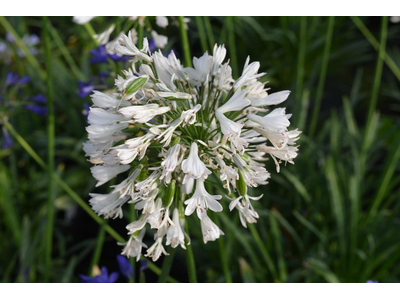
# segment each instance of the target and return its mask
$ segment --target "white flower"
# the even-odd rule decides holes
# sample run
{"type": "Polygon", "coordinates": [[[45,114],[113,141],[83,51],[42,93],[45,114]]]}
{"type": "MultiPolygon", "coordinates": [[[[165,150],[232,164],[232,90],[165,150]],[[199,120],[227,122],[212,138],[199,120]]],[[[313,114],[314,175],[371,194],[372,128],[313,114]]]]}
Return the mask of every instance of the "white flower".
{"type": "Polygon", "coordinates": [[[277,158],[284,161],[294,164],[293,159],[297,157],[298,153],[297,155],[298,148],[293,146],[285,146],[279,149],[274,148],[276,147],[271,147],[264,145],[260,145],[256,147],[258,151],[263,152],[270,154],[274,161],[276,166],[277,171],[279,174],[280,168],[279,162],[275,159],[277,158]]]}
{"type": "Polygon", "coordinates": [[[196,180],[196,188],[195,192],[192,197],[184,202],[187,206],[185,210],[185,215],[191,215],[196,209],[199,220],[206,216],[206,211],[209,209],[216,212],[219,212],[223,210],[222,205],[216,200],[219,200],[223,197],[220,195],[210,195],[206,190],[204,184],[204,179],[201,178],[196,180]]]}
{"type": "MultiPolygon", "coordinates": [[[[183,230],[186,219],[196,211],[200,219],[204,242],[214,241],[224,233],[207,217],[207,209],[217,213],[223,210],[221,203],[222,194],[215,189],[207,191],[208,183],[226,188],[232,197],[229,208],[237,210],[243,227],[256,222],[259,217],[251,202],[262,198],[248,196],[248,189],[267,184],[271,175],[264,165],[269,153],[276,164],[278,173],[281,160],[292,164],[298,150],[296,143],[302,131],[289,129],[290,123],[285,108],[276,108],[271,111],[271,106],[279,104],[287,99],[289,91],[268,94],[266,83],[259,80],[265,73],[258,73],[261,64],[247,59],[240,79],[233,78],[229,61],[224,63],[227,51],[224,46],[215,45],[212,56],[207,53],[193,60],[194,68],[184,68],[173,51],[166,58],[160,50],[152,54],[146,38],[141,49],[136,48],[137,34],[132,30],[128,35],[120,34],[119,38],[106,44],[106,51],[129,56],[132,63],[126,70],[117,70],[115,94],[105,94],[97,91],[92,95],[93,105],[89,113],[88,140],[83,146],[85,154],[94,165],[91,172],[100,185],[123,172],[129,171],[108,195],[93,194],[90,202],[97,213],[105,217],[121,217],[124,204],[133,206],[139,218],[126,227],[130,238],[123,252],[124,255],[139,257],[143,246],[142,240],[145,228],[149,227],[155,230],[155,242],[146,253],[155,261],[163,253],[167,255],[164,245],[185,248],[190,239],[183,230]]],[[[166,39],[153,31],[157,46],[161,47],[166,43],[166,39]]],[[[168,20],[160,17],[156,19],[160,26],[165,26],[168,20]]],[[[139,24],[145,25],[143,17],[139,17],[139,24]]]]}
{"type": "Polygon", "coordinates": [[[263,117],[256,115],[251,114],[247,115],[248,119],[254,122],[255,122],[267,130],[271,131],[280,132],[286,131],[288,126],[290,125],[289,119],[291,116],[291,114],[286,114],[285,112],[285,108],[277,108],[270,112],[270,113],[263,117]]]}
{"type": "Polygon", "coordinates": [[[168,26],[168,21],[167,17],[163,16],[156,16],[156,22],[157,26],[162,27],[160,28],[164,28],[168,26]]]}
{"type": "Polygon", "coordinates": [[[115,166],[95,166],[91,168],[91,172],[93,176],[98,182],[96,185],[96,187],[100,186],[107,182],[119,174],[123,172],[126,172],[130,167],[131,166],[123,165],[119,165],[115,166]]]}
{"type": "Polygon", "coordinates": [[[167,240],[166,245],[170,245],[170,243],[173,248],[175,248],[179,245],[184,249],[186,249],[185,244],[185,236],[184,231],[180,223],[179,212],[177,208],[175,208],[173,212],[173,217],[172,222],[167,231],[167,240]]]}
{"type": "Polygon", "coordinates": [[[151,33],[152,36],[156,47],[162,49],[165,47],[168,42],[168,37],[157,33],[157,32],[153,30],[151,33]]]}
{"type": "Polygon", "coordinates": [[[211,172],[207,169],[205,165],[200,159],[198,155],[198,147],[197,145],[194,141],[191,145],[190,149],[190,153],[187,159],[183,160],[182,165],[182,171],[184,172],[185,176],[183,182],[184,184],[190,178],[194,179],[198,179],[204,176],[211,174],[211,172]]]}
{"type": "Polygon", "coordinates": [[[219,228],[216,224],[212,222],[210,218],[205,214],[204,218],[202,219],[201,220],[201,228],[203,236],[203,240],[205,244],[209,241],[214,241],[220,237],[222,235],[225,233],[221,230],[219,228]]]}
{"type": "Polygon", "coordinates": [[[116,114],[112,112],[107,111],[101,108],[95,108],[91,107],[89,112],[88,119],[89,124],[94,125],[111,125],[117,122],[120,122],[129,120],[129,118],[127,118],[120,114],[116,114]]]}
{"type": "Polygon", "coordinates": [[[290,91],[280,91],[282,92],[278,92],[270,94],[265,97],[254,100],[251,105],[254,106],[260,106],[275,105],[279,104],[283,102],[289,97],[290,93],[290,91]]]}
{"type": "Polygon", "coordinates": [[[108,219],[109,218],[122,218],[123,216],[122,205],[126,203],[129,198],[128,196],[121,196],[120,194],[114,193],[104,195],[100,194],[95,194],[93,193],[89,195],[93,198],[88,201],[92,206],[92,208],[99,216],[104,215],[104,218],[108,219]]]}
{"type": "Polygon", "coordinates": [[[171,173],[174,172],[178,164],[178,159],[180,148],[180,144],[177,144],[169,149],[166,156],[167,156],[165,160],[160,164],[163,168],[163,172],[160,178],[160,179],[164,179],[165,177],[165,181],[168,185],[171,181],[171,173]]]}
{"type": "Polygon", "coordinates": [[[73,18],[73,22],[78,23],[76,24],[82,25],[89,22],[90,21],[97,16],[74,16],[73,18]]]}
{"type": "Polygon", "coordinates": [[[97,34],[93,36],[97,41],[99,45],[103,45],[107,43],[108,43],[110,36],[113,31],[115,27],[115,26],[113,23],[109,28],[102,33],[101,34],[97,34]]]}
{"type": "Polygon", "coordinates": [[[142,248],[142,247],[147,248],[147,245],[142,242],[146,230],[144,228],[140,233],[140,234],[136,236],[132,234],[127,243],[117,243],[120,245],[125,245],[125,246],[121,254],[126,256],[129,257],[137,257],[137,261],[139,261],[141,256],[142,248]]]}
{"type": "Polygon", "coordinates": [[[148,50],[148,42],[146,38],[144,39],[143,48],[139,50],[136,46],[135,43],[135,38],[136,38],[130,31],[128,35],[129,36],[123,35],[119,40],[119,44],[116,45],[114,49],[115,53],[122,55],[130,55],[135,57],[135,58],[143,60],[150,63],[152,61],[151,57],[146,54],[148,50]]]}
{"type": "Polygon", "coordinates": [[[158,104],[146,104],[148,105],[144,105],[130,106],[122,108],[119,111],[123,116],[134,119],[135,122],[141,123],[145,123],[154,118],[155,116],[164,114],[170,110],[170,107],[161,107],[160,108],[158,104]]]}
{"type": "Polygon", "coordinates": [[[130,106],[129,105],[128,101],[121,100],[116,97],[112,95],[110,95],[97,91],[93,91],[93,93],[91,96],[94,105],[98,107],[105,108],[114,108],[119,107],[130,106]]]}

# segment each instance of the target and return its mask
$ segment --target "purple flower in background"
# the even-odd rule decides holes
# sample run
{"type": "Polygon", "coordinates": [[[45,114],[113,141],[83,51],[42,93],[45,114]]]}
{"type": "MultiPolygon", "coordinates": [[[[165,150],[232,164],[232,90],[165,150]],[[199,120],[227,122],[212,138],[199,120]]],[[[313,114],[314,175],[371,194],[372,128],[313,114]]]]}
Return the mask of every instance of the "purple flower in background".
{"type": "Polygon", "coordinates": [[[98,74],[101,79],[104,79],[110,77],[110,74],[105,72],[101,72],[98,74]]]}
{"type": "Polygon", "coordinates": [[[156,48],[156,46],[153,38],[151,38],[149,42],[149,49],[152,53],[156,48]]]}
{"type": "Polygon", "coordinates": [[[143,272],[148,269],[148,264],[146,260],[141,260],[139,261],[140,267],[140,271],[143,272]]]}
{"type": "Polygon", "coordinates": [[[79,81],[78,84],[78,88],[79,90],[77,94],[79,97],[84,98],[88,96],[92,91],[95,87],[92,83],[93,79],[91,79],[87,82],[79,81]]]}
{"type": "Polygon", "coordinates": [[[17,84],[21,84],[28,83],[30,80],[31,79],[27,76],[20,77],[17,73],[9,72],[8,72],[6,76],[5,86],[11,86],[17,84]]]}
{"type": "Polygon", "coordinates": [[[9,149],[13,147],[13,142],[9,135],[7,130],[4,128],[2,129],[3,133],[4,140],[2,144],[2,149],[9,149]]]}
{"type": "Polygon", "coordinates": [[[90,53],[92,57],[90,61],[91,64],[102,63],[107,63],[109,58],[116,62],[119,61],[125,61],[129,60],[129,56],[120,56],[116,54],[110,54],[106,52],[105,45],[101,45],[96,48],[91,50],[90,53]]]}
{"type": "Polygon", "coordinates": [[[108,271],[106,267],[102,267],[101,270],[101,274],[97,276],[91,277],[84,275],[81,274],[80,277],[83,283],[114,283],[118,280],[119,274],[116,272],[112,272],[109,277],[108,272],[108,271]]]}
{"type": "Polygon", "coordinates": [[[126,257],[122,255],[118,255],[117,258],[118,263],[121,274],[128,279],[132,278],[133,274],[133,270],[132,266],[130,262],[126,257]]]}
{"type": "Polygon", "coordinates": [[[46,103],[47,101],[47,100],[46,96],[42,95],[43,94],[40,94],[33,96],[30,98],[28,99],[30,100],[37,103],[46,103]]]}
{"type": "Polygon", "coordinates": [[[369,280],[367,281],[365,282],[367,283],[379,283],[379,281],[369,280]]]}
{"type": "Polygon", "coordinates": [[[29,110],[40,116],[46,116],[48,112],[48,111],[47,107],[35,105],[27,104],[25,104],[24,107],[29,110]]]}

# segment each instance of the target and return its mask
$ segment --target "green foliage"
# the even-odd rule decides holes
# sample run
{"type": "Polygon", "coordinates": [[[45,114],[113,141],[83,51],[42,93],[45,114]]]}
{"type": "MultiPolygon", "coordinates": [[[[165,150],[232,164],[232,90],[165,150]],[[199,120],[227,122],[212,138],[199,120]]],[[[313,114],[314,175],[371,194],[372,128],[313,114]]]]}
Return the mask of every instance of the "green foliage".
{"type": "MultiPolygon", "coordinates": [[[[261,63],[261,70],[269,73],[264,78],[272,92],[289,89],[293,92],[286,102],[287,111],[295,114],[292,124],[302,131],[299,154],[294,165],[281,166],[281,173],[276,173],[274,163],[268,160],[267,168],[272,174],[270,184],[257,190],[265,196],[253,204],[260,215],[259,223],[243,228],[236,212],[228,213],[229,199],[223,199],[224,212],[210,216],[225,233],[219,241],[203,244],[199,221],[192,218],[187,226],[193,238],[188,250],[166,248],[171,255],[155,264],[149,264],[149,270],[143,272],[136,268],[138,281],[229,282],[364,282],[370,279],[386,282],[400,282],[400,237],[398,233],[400,210],[399,136],[400,90],[399,78],[400,52],[398,48],[400,26],[381,18],[313,17],[195,17],[189,23],[188,33],[183,26],[170,25],[161,33],[169,36],[166,52],[174,48],[185,65],[191,65],[190,52],[197,57],[217,43],[225,43],[236,74],[240,73],[247,55],[261,63]]],[[[46,55],[43,40],[37,47],[39,53],[32,55],[21,39],[27,33],[43,34],[41,18],[32,17],[0,17],[0,40],[10,31],[17,37],[14,52],[21,48],[25,56],[0,65],[0,78],[3,83],[8,71],[31,76],[31,82],[20,89],[9,89],[4,96],[12,102],[13,110],[0,108],[0,125],[6,127],[14,142],[13,149],[0,149],[0,278],[2,282],[43,282],[47,271],[52,282],[78,282],[80,274],[92,273],[93,265],[107,266],[111,271],[117,271],[115,257],[121,250],[116,241],[123,242],[126,232],[123,221],[111,220],[106,223],[92,212],[86,201],[95,184],[82,150],[82,143],[86,138],[83,102],[90,102],[90,98],[80,99],[77,95],[77,80],[87,81],[100,71],[112,74],[103,84],[110,87],[122,63],[91,65],[89,52],[96,45],[88,32],[102,32],[113,22],[121,22],[120,28],[128,29],[135,25],[140,35],[149,36],[137,22],[109,17],[99,17],[93,20],[90,27],[73,24],[70,17],[50,17],[47,22],[51,63],[45,67],[46,55]],[[54,143],[54,171],[48,170],[45,160],[48,155],[47,120],[23,109],[24,101],[33,95],[46,93],[46,73],[52,73],[55,136],[54,143]],[[45,249],[50,237],[46,237],[46,221],[49,214],[47,173],[53,178],[54,221],[50,270],[46,269],[45,249]]],[[[133,93],[145,81],[132,83],[133,93]]],[[[144,241],[152,241],[152,232],[148,232],[144,241]]],[[[125,217],[130,220],[135,218],[126,209],[125,217]]],[[[185,19],[179,18],[176,23],[182,25],[185,19]]]]}

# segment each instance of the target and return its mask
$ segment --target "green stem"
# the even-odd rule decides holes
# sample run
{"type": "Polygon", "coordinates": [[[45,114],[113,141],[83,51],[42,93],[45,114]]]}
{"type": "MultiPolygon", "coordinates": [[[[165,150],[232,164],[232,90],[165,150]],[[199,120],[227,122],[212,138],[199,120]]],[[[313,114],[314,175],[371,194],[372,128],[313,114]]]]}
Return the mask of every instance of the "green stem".
{"type": "Polygon", "coordinates": [[[61,52],[68,64],[71,70],[74,74],[76,78],[77,78],[84,81],[85,77],[76,64],[74,60],[66,47],[63,42],[57,31],[52,25],[49,20],[49,27],[51,35],[61,52]]]}
{"type": "MultiPolygon", "coordinates": [[[[185,253],[186,255],[187,266],[188,272],[189,282],[192,283],[197,283],[197,276],[195,262],[192,247],[192,245],[188,245],[186,246],[187,248],[185,253]]],[[[186,222],[185,226],[185,230],[189,235],[189,227],[188,222],[186,222]]]]}
{"type": "Polygon", "coordinates": [[[138,32],[138,48],[141,49],[142,49],[143,45],[143,40],[144,30],[143,25],[142,27],[139,23],[138,32]]]}
{"type": "Polygon", "coordinates": [[[296,111],[299,116],[299,112],[302,106],[301,103],[302,102],[304,74],[305,52],[306,48],[307,28],[307,17],[302,15],[301,19],[300,30],[299,47],[298,64],[297,68],[296,97],[296,111]]]}
{"type": "Polygon", "coordinates": [[[95,252],[94,252],[92,260],[89,269],[88,274],[91,278],[93,275],[93,268],[94,266],[99,264],[100,259],[103,246],[105,238],[106,228],[107,220],[104,220],[100,227],[97,239],[96,244],[95,252]]]}
{"type": "Polygon", "coordinates": [[[162,269],[162,272],[158,280],[158,283],[165,283],[170,272],[172,266],[173,260],[177,250],[176,248],[171,248],[170,252],[169,250],[169,255],[164,258],[162,269]]]}
{"type": "Polygon", "coordinates": [[[88,22],[84,24],[84,26],[86,30],[91,38],[95,46],[99,45],[97,40],[94,36],[96,35],[96,33],[90,23],[91,22],[88,22]]]}
{"type": "Polygon", "coordinates": [[[42,80],[46,80],[46,72],[44,71],[39,63],[36,58],[32,55],[27,47],[12,26],[7,20],[4,16],[0,16],[0,22],[7,32],[11,33],[13,36],[15,40],[17,47],[21,49],[24,53],[24,54],[28,61],[34,68],[39,74],[42,80]]]}
{"type": "Polygon", "coordinates": [[[48,195],[47,196],[47,215],[48,213],[46,228],[45,241],[45,279],[47,283],[50,280],[51,266],[51,258],[53,238],[54,216],[54,186],[53,181],[54,159],[55,131],[55,124],[54,111],[53,98],[52,81],[50,45],[49,28],[47,17],[43,17],[43,25],[42,25],[45,49],[46,80],[47,96],[48,120],[47,124],[48,146],[47,178],[48,179],[47,188],[48,195]]]}
{"type": "Polygon", "coordinates": [[[204,16],[204,21],[207,34],[209,43],[210,51],[212,51],[215,44],[215,41],[213,33],[211,24],[208,16],[204,16]]]}
{"type": "Polygon", "coordinates": [[[186,67],[192,67],[190,50],[190,46],[189,45],[187,32],[185,27],[184,18],[183,16],[178,16],[180,27],[180,32],[181,36],[183,53],[184,55],[184,59],[186,67]]]}
{"type": "Polygon", "coordinates": [[[317,123],[322,99],[327,70],[329,60],[331,44],[332,40],[334,25],[335,16],[330,16],[329,19],[325,45],[322,63],[317,92],[314,109],[309,133],[310,137],[314,135],[316,128],[317,123]]]}
{"type": "Polygon", "coordinates": [[[205,33],[205,31],[203,23],[201,16],[195,16],[196,23],[198,30],[199,35],[202,48],[202,51],[205,52],[207,51],[207,39],[205,33]]]}
{"type": "MultiPolygon", "coordinates": [[[[373,35],[364,24],[360,18],[355,16],[351,16],[353,17],[350,17],[354,23],[359,29],[374,48],[377,52],[380,48],[380,44],[373,35]]],[[[387,65],[391,70],[398,80],[400,81],[400,69],[389,55],[385,52],[384,53],[384,60],[387,65]]]]}
{"type": "MultiPolygon", "coordinates": [[[[221,261],[225,277],[226,283],[232,283],[232,278],[230,272],[228,258],[227,252],[225,247],[224,238],[220,237],[218,240],[218,244],[219,248],[220,256],[221,261]]],[[[219,228],[221,227],[219,218],[218,217],[214,218],[215,222],[215,223],[219,228]]]]}
{"type": "MultiPolygon", "coordinates": [[[[373,86],[370,104],[368,112],[367,120],[367,124],[371,123],[372,116],[375,110],[378,96],[382,73],[384,56],[385,54],[386,41],[387,35],[388,17],[385,15],[382,19],[381,34],[380,45],[378,54],[378,58],[376,68],[373,86]]],[[[367,127],[368,129],[368,124],[367,127]]]]}
{"type": "MultiPolygon", "coordinates": [[[[99,224],[102,224],[103,219],[98,216],[82,198],[72,190],[67,183],[60,178],[57,174],[53,172],[52,174],[53,178],[70,197],[95,221],[99,224]]],[[[3,118],[3,123],[17,141],[27,152],[43,169],[47,170],[47,165],[37,154],[27,142],[23,138],[13,127],[6,118],[3,118]]],[[[126,243],[125,239],[118,234],[111,226],[105,225],[106,230],[108,234],[114,238],[117,242],[126,243]]],[[[149,269],[157,275],[161,275],[161,269],[156,266],[153,262],[146,258],[142,258],[147,260],[149,269]]],[[[170,276],[169,275],[168,280],[170,282],[176,283],[179,282],[170,276]]]]}
{"type": "Polygon", "coordinates": [[[238,77],[238,68],[237,57],[235,40],[234,23],[233,16],[226,16],[227,20],[228,38],[229,48],[231,52],[230,56],[233,75],[234,79],[238,77]]]}

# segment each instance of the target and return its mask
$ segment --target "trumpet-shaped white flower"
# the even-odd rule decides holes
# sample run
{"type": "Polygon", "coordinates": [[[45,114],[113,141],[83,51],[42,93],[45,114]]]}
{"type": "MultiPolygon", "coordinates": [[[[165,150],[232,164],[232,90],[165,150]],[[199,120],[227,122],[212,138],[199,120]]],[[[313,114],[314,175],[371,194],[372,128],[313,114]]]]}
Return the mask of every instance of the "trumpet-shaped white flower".
{"type": "Polygon", "coordinates": [[[212,221],[205,213],[205,215],[203,219],[201,219],[201,228],[203,236],[203,240],[205,244],[209,241],[214,241],[219,238],[220,238],[221,235],[224,235],[224,232],[214,223],[212,221]]]}
{"type": "Polygon", "coordinates": [[[162,28],[166,28],[168,25],[168,21],[167,17],[163,16],[156,16],[156,22],[157,26],[161,27],[162,28]]]}
{"type": "Polygon", "coordinates": [[[117,243],[120,245],[125,245],[125,246],[121,254],[126,256],[129,257],[134,257],[138,258],[135,260],[139,261],[141,256],[142,248],[147,248],[147,245],[142,242],[144,236],[146,231],[144,228],[136,237],[133,233],[127,243],[117,243]]]}
{"type": "Polygon", "coordinates": [[[204,179],[201,178],[196,180],[196,188],[195,192],[191,198],[185,201],[185,203],[187,206],[185,212],[186,215],[191,215],[196,209],[199,220],[206,216],[206,211],[209,209],[216,212],[219,212],[223,210],[222,205],[216,200],[219,200],[223,197],[220,195],[210,195],[206,190],[204,184],[204,179]]]}
{"type": "Polygon", "coordinates": [[[168,37],[157,33],[157,32],[153,30],[151,33],[152,36],[156,47],[162,49],[165,47],[168,42],[168,37]]]}
{"type": "Polygon", "coordinates": [[[166,245],[170,245],[170,243],[173,248],[175,248],[179,245],[184,249],[186,249],[185,242],[185,236],[183,228],[180,223],[179,212],[177,208],[175,208],[173,212],[173,217],[172,222],[167,231],[167,240],[166,245]]]}
{"type": "MultiPolygon", "coordinates": [[[[128,55],[132,64],[129,69],[120,71],[115,81],[116,93],[108,94],[95,91],[92,96],[93,104],[89,114],[88,141],[84,145],[85,154],[95,166],[90,170],[100,186],[118,175],[129,170],[129,174],[113,187],[113,191],[109,195],[93,194],[90,202],[94,211],[105,218],[122,217],[125,205],[133,205],[139,218],[126,226],[130,238],[123,251],[125,255],[139,258],[144,245],[142,241],[146,226],[155,230],[154,243],[147,251],[146,255],[156,261],[162,254],[169,255],[164,245],[184,248],[191,240],[184,231],[185,220],[195,212],[200,220],[204,243],[215,240],[224,234],[208,217],[207,211],[221,212],[224,208],[219,201],[225,193],[209,188],[207,182],[219,180],[221,188],[226,189],[228,195],[234,194],[228,207],[237,212],[244,227],[249,223],[255,223],[259,217],[251,202],[262,198],[248,196],[248,189],[267,184],[271,175],[264,165],[270,155],[276,164],[278,173],[280,161],[292,163],[298,152],[297,143],[301,130],[289,130],[290,123],[285,108],[270,108],[285,101],[289,95],[289,91],[270,93],[266,83],[259,80],[265,73],[259,73],[260,63],[246,60],[240,79],[232,78],[232,70],[228,61],[224,62],[227,51],[224,46],[215,45],[212,56],[207,53],[193,60],[193,68],[185,68],[172,50],[167,58],[160,50],[151,54],[147,39],[143,39],[143,46],[140,50],[136,44],[137,36],[135,31],[130,31],[128,35],[123,34],[106,45],[107,51],[112,47],[117,55],[128,55]]],[[[153,32],[158,48],[167,43],[165,38],[153,32]]],[[[168,19],[159,16],[156,23],[161,27],[168,25],[168,19]]],[[[144,17],[140,17],[139,21],[144,27],[144,17]]]]}

